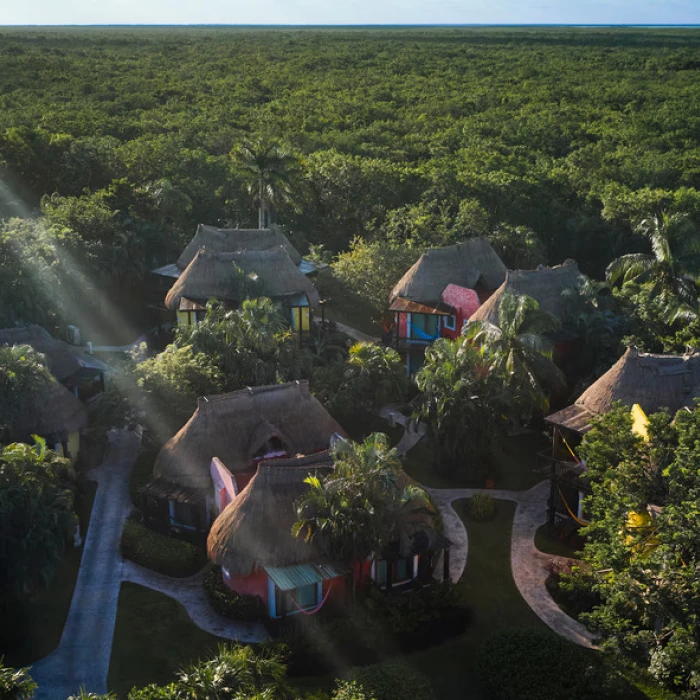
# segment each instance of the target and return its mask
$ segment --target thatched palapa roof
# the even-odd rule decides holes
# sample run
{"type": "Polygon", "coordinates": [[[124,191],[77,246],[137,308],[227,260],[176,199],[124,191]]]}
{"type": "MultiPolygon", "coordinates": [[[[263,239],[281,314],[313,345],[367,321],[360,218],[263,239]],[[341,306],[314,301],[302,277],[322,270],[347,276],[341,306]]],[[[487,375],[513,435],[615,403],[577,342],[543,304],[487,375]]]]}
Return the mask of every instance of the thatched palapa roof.
{"type": "Polygon", "coordinates": [[[210,464],[213,457],[219,458],[232,474],[252,469],[254,455],[272,438],[277,438],[291,455],[314,453],[328,448],[333,434],[346,435],[341,427],[311,393],[306,381],[291,383],[246,389],[226,394],[198,399],[198,408],[184,427],[161,449],[154,466],[154,476],[182,486],[206,489],[211,487],[210,464]]]}
{"type": "Polygon", "coordinates": [[[191,263],[200,249],[205,248],[210,251],[227,253],[248,251],[249,252],[269,250],[282,246],[286,250],[294,264],[298,266],[302,259],[300,254],[278,227],[273,225],[268,229],[225,229],[199,224],[194,236],[178,259],[176,264],[182,271],[191,263]]]}
{"type": "Polygon", "coordinates": [[[582,434],[590,429],[591,420],[610,411],[614,402],[619,401],[628,406],[639,404],[647,415],[667,407],[673,414],[684,406],[692,407],[696,398],[700,397],[700,352],[694,352],[683,355],[667,355],[643,353],[631,346],[614,365],[585,391],[581,395],[574,404],[546,418],[547,422],[582,434]]]}
{"type": "Polygon", "coordinates": [[[495,325],[499,325],[499,307],[503,296],[507,293],[530,296],[538,302],[541,310],[551,314],[560,320],[564,319],[566,312],[566,299],[562,294],[565,290],[581,288],[585,281],[585,277],[580,271],[576,262],[572,260],[566,260],[563,264],[550,268],[542,266],[534,270],[526,270],[508,271],[504,282],[484,304],[471,316],[470,321],[481,320],[487,320],[495,325]]]}
{"type": "Polygon", "coordinates": [[[261,296],[266,296],[276,300],[293,299],[303,294],[312,308],[318,306],[319,296],[310,280],[295,266],[286,250],[282,246],[261,251],[246,251],[234,253],[219,253],[200,248],[191,262],[167,294],[165,301],[167,308],[174,310],[178,308],[182,299],[206,302],[210,298],[237,303],[241,301],[241,284],[240,275],[236,267],[246,275],[256,277],[261,290],[261,296]]]}
{"type": "Polygon", "coordinates": [[[105,371],[108,367],[103,363],[88,355],[78,348],[55,338],[39,325],[29,325],[27,326],[0,329],[0,346],[9,345],[28,345],[37,351],[45,355],[49,370],[58,381],[62,382],[84,369],[93,369],[99,372],[105,371]]]}
{"type": "Polygon", "coordinates": [[[404,275],[391,292],[391,302],[399,298],[424,304],[435,305],[440,303],[442,293],[449,284],[472,288],[480,281],[488,290],[493,290],[503,283],[506,275],[506,268],[486,238],[479,237],[457,245],[431,249],[423,253],[419,259],[404,275]]]}
{"type": "Polygon", "coordinates": [[[327,451],[316,455],[288,460],[277,460],[261,463],[256,474],[245,489],[228,505],[215,521],[208,536],[207,545],[209,558],[232,573],[239,575],[249,575],[256,567],[269,566],[281,567],[307,563],[321,563],[326,559],[315,543],[306,543],[303,536],[293,537],[291,530],[296,520],[295,503],[305,494],[309,487],[304,481],[308,476],[333,467],[332,460],[327,451]]]}
{"type": "Polygon", "coordinates": [[[84,406],[74,394],[53,378],[46,388],[34,395],[26,396],[9,430],[8,439],[12,441],[31,441],[31,436],[35,434],[52,440],[65,439],[70,433],[81,430],[87,426],[87,412],[84,406]]]}

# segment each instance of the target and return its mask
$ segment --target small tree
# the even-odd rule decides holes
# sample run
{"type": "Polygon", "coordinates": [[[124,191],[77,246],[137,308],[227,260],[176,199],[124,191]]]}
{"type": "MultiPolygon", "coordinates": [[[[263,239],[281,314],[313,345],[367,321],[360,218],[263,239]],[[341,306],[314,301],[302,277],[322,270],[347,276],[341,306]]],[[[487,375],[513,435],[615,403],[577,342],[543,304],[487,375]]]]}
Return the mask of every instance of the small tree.
{"type": "Polygon", "coordinates": [[[438,468],[449,473],[461,468],[469,472],[486,459],[493,441],[502,430],[510,409],[510,395],[501,375],[493,367],[493,359],[486,349],[473,346],[464,337],[454,341],[439,339],[427,350],[424,365],[414,378],[420,391],[418,417],[428,424],[438,468]]]}

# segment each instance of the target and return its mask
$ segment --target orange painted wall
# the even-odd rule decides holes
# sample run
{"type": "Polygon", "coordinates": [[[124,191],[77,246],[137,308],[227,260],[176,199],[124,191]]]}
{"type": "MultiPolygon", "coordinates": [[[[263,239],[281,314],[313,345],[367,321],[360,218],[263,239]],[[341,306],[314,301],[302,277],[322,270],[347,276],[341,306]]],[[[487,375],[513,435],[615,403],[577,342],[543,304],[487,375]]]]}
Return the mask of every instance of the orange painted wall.
{"type": "Polygon", "coordinates": [[[228,578],[222,573],[222,579],[225,585],[234,591],[241,594],[252,595],[260,597],[267,607],[268,599],[268,585],[267,581],[268,577],[264,569],[260,568],[247,576],[241,576],[233,574],[228,578]]]}

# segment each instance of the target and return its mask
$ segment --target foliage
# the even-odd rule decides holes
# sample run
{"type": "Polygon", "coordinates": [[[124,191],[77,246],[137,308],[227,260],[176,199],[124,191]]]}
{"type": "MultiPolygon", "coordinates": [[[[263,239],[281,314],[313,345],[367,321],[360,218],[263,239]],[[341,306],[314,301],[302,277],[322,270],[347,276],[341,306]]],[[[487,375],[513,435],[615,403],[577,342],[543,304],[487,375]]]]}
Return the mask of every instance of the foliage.
{"type": "Polygon", "coordinates": [[[222,580],[221,566],[213,566],[205,574],[203,584],[205,594],[210,605],[219,615],[236,620],[251,621],[262,619],[265,615],[266,610],[262,600],[256,596],[237,593],[226,586],[222,580]]]}
{"type": "Polygon", "coordinates": [[[129,559],[142,566],[168,576],[179,577],[187,577],[195,574],[202,568],[206,560],[204,552],[198,547],[186,541],[162,535],[133,520],[128,520],[124,526],[121,542],[121,553],[124,558],[129,559]]]}
{"type": "Polygon", "coordinates": [[[546,336],[557,330],[559,323],[557,319],[539,309],[539,304],[531,297],[506,293],[499,303],[499,326],[486,320],[469,323],[466,335],[468,340],[489,349],[490,367],[505,377],[515,406],[524,422],[529,421],[534,411],[545,412],[549,405],[549,392],[565,387],[565,380],[562,373],[552,361],[552,345],[546,336]]]}
{"type": "Polygon", "coordinates": [[[160,686],[153,684],[149,685],[143,688],[134,688],[129,692],[127,700],[179,700],[179,691],[175,682],[168,685],[160,686]]]}
{"type": "Polygon", "coordinates": [[[0,696],[5,700],[31,700],[37,687],[29,674],[29,669],[15,669],[4,666],[2,657],[0,657],[0,696]]]}
{"type": "Polygon", "coordinates": [[[314,378],[315,392],[330,409],[342,415],[351,415],[359,411],[365,411],[376,414],[381,407],[389,403],[402,403],[408,391],[408,381],[404,364],[395,349],[372,343],[359,342],[350,347],[347,358],[315,373],[314,378]]]}
{"type": "MultiPolygon", "coordinates": [[[[310,487],[307,493],[296,505],[298,520],[292,529],[295,536],[316,541],[332,558],[350,565],[375,553],[382,553],[390,543],[398,542],[402,551],[408,548],[409,521],[416,509],[428,511],[431,507],[424,491],[412,485],[399,487],[400,465],[395,449],[390,448],[387,437],[380,433],[373,433],[361,443],[338,441],[332,451],[335,467],[332,472],[320,478],[312,476],[306,480],[310,487]]],[[[353,592],[356,583],[353,576],[353,592]]]]}
{"type": "Polygon", "coordinates": [[[75,525],[76,517],[73,511],[74,495],[71,480],[70,463],[45,447],[45,442],[39,439],[33,447],[22,443],[12,444],[0,449],[0,593],[0,597],[28,592],[48,582],[54,574],[59,563],[68,537],[75,525]]]}
{"type": "Polygon", "coordinates": [[[337,686],[332,695],[332,700],[376,700],[375,696],[370,692],[365,691],[363,687],[359,685],[356,681],[338,681],[337,686]]]}
{"type": "Polygon", "coordinates": [[[246,387],[278,383],[306,377],[310,372],[311,358],[307,352],[298,348],[297,341],[277,306],[267,298],[244,300],[239,309],[227,310],[221,305],[215,302],[208,304],[206,318],[196,326],[178,327],[175,344],[180,347],[191,346],[195,356],[202,356],[215,365],[221,378],[220,390],[231,391],[246,387]]]}
{"type": "Polygon", "coordinates": [[[557,604],[570,616],[579,620],[582,614],[592,612],[595,607],[600,604],[600,598],[593,589],[593,577],[578,566],[569,562],[557,563],[554,560],[548,564],[548,576],[545,582],[548,591],[557,604]]]}
{"type": "Polygon", "coordinates": [[[116,694],[111,692],[105,694],[101,694],[89,692],[82,688],[81,688],[77,695],[70,696],[67,700],[117,700],[116,694]]]}
{"type": "Polygon", "coordinates": [[[231,646],[221,645],[217,656],[213,660],[199,662],[182,671],[178,676],[177,684],[180,700],[243,700],[249,698],[259,698],[267,700],[290,700],[294,696],[287,686],[285,678],[286,668],[279,658],[265,647],[257,650],[250,646],[235,645],[231,646]]]}
{"type": "Polygon", "coordinates": [[[698,297],[695,279],[700,271],[700,238],[698,231],[685,214],[661,212],[660,216],[647,217],[637,224],[637,229],[651,242],[652,254],[632,253],[613,260],[606,269],[606,276],[611,283],[635,281],[640,284],[651,283],[651,297],[659,296],[665,308],[667,318],[672,322],[678,319],[698,319],[698,297]]]}
{"type": "Polygon", "coordinates": [[[470,472],[485,461],[493,441],[502,429],[509,411],[509,394],[502,378],[488,368],[492,362],[487,350],[471,345],[464,336],[453,341],[440,338],[426,351],[425,363],[414,379],[421,393],[418,406],[418,417],[429,425],[431,442],[436,450],[436,463],[443,472],[449,473],[459,469],[470,472]]]}
{"type": "Polygon", "coordinates": [[[380,700],[394,700],[398,698],[412,698],[416,700],[436,700],[430,680],[412,666],[403,661],[389,661],[379,664],[355,668],[345,675],[346,680],[357,683],[369,696],[380,700]]]}
{"type": "Polygon", "coordinates": [[[488,522],[495,516],[496,508],[496,503],[490,495],[477,493],[467,499],[467,508],[469,515],[469,519],[478,522],[488,522]]]}
{"type": "Polygon", "coordinates": [[[28,345],[0,346],[0,394],[3,398],[0,402],[0,431],[11,428],[14,422],[25,410],[27,403],[47,388],[54,380],[48,370],[45,357],[28,345]]]}
{"type": "Polygon", "coordinates": [[[380,318],[386,314],[391,290],[403,275],[418,258],[420,251],[401,246],[395,246],[381,240],[367,241],[357,237],[351,243],[348,251],[339,254],[332,264],[332,273],[353,294],[370,302],[375,317],[380,318]]]}
{"type": "Polygon", "coordinates": [[[697,467],[700,430],[700,410],[680,411],[673,422],[666,413],[651,415],[648,442],[631,431],[632,423],[628,408],[618,405],[612,412],[597,421],[579,452],[586,461],[592,493],[584,504],[593,521],[584,531],[588,541],[584,548],[584,560],[594,573],[594,590],[603,602],[584,620],[602,636],[604,649],[645,667],[664,687],[694,696],[700,687],[700,668],[697,649],[700,634],[698,601],[700,593],[697,574],[700,538],[698,508],[700,485],[697,467]]]}
{"type": "Polygon", "coordinates": [[[497,633],[488,638],[478,656],[479,674],[483,685],[492,700],[560,700],[564,698],[575,698],[579,700],[593,700],[603,697],[612,699],[625,697],[616,679],[608,675],[599,657],[553,634],[532,630],[512,629],[497,633]]]}

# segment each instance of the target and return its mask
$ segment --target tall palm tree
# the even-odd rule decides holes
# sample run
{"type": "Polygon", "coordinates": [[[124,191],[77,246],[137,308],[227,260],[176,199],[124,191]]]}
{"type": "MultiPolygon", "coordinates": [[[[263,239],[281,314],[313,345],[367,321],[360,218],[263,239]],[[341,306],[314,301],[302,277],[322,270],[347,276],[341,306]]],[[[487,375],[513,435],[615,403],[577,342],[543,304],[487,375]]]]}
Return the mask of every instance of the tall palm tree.
{"type": "Polygon", "coordinates": [[[636,230],[646,236],[651,243],[652,254],[636,253],[624,255],[612,261],[607,267],[606,276],[611,283],[634,281],[641,284],[651,282],[653,295],[663,295],[668,297],[669,304],[676,307],[676,312],[681,304],[697,312],[698,298],[696,283],[697,276],[700,271],[700,237],[697,230],[685,214],[668,214],[664,212],[659,216],[652,216],[644,219],[636,226],[636,230]],[[681,303],[673,304],[674,299],[681,303]]]}
{"type": "Polygon", "coordinates": [[[261,139],[251,141],[246,139],[231,154],[248,174],[250,178],[249,191],[254,197],[258,207],[259,216],[258,225],[260,229],[268,228],[269,224],[274,222],[275,207],[282,203],[293,203],[292,184],[294,171],[297,160],[292,154],[274,142],[261,139]]]}
{"type": "Polygon", "coordinates": [[[559,329],[559,321],[551,315],[540,310],[538,302],[529,296],[508,293],[503,296],[499,306],[499,327],[485,319],[470,323],[467,328],[467,340],[490,350],[490,367],[507,377],[510,388],[523,419],[528,421],[534,408],[545,412],[549,404],[548,396],[551,391],[565,387],[565,376],[552,360],[552,344],[546,336],[559,329]]]}

